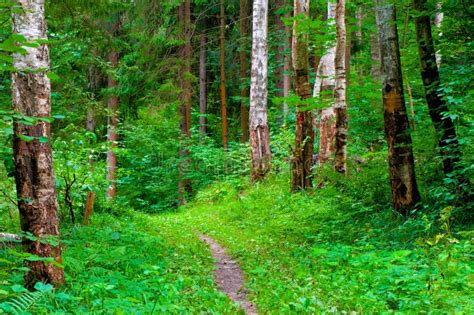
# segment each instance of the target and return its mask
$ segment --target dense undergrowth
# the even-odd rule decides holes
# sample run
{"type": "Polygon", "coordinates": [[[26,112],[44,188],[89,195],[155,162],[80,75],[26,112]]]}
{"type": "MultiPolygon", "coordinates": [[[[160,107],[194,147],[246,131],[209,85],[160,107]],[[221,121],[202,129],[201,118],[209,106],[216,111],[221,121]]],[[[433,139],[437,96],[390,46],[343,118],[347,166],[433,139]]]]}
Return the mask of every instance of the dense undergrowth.
{"type": "Polygon", "coordinates": [[[108,215],[96,215],[91,226],[69,227],[63,230],[64,262],[67,284],[66,288],[54,291],[50,285],[39,285],[39,293],[29,293],[23,288],[22,269],[17,263],[19,253],[14,249],[1,249],[0,271],[3,280],[0,286],[0,313],[25,314],[116,314],[211,313],[236,313],[237,309],[224,295],[216,290],[212,277],[212,263],[207,248],[195,236],[191,230],[181,229],[173,217],[165,217],[158,219],[152,219],[134,212],[121,213],[121,218],[108,215]]]}
{"type": "Polygon", "coordinates": [[[248,189],[232,183],[214,186],[198,195],[196,203],[188,206],[183,215],[183,223],[189,222],[196,228],[214,237],[228,248],[241,263],[246,274],[251,297],[257,304],[262,313],[275,313],[302,312],[306,313],[354,311],[361,312],[401,311],[407,313],[431,312],[470,313],[474,310],[472,301],[473,265],[472,229],[468,227],[452,227],[452,207],[446,207],[437,212],[422,211],[415,217],[404,220],[393,218],[389,210],[381,211],[366,207],[355,199],[341,193],[341,188],[330,186],[308,194],[289,194],[285,185],[286,177],[277,177],[264,184],[248,189]]]}

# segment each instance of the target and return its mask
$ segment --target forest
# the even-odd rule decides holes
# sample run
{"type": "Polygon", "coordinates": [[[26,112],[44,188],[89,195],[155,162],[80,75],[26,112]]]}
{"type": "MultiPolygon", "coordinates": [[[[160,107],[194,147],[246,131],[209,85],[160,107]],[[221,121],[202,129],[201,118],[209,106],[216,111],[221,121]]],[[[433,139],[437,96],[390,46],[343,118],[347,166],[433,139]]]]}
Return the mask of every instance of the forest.
{"type": "Polygon", "coordinates": [[[0,314],[474,314],[474,2],[465,0],[0,0],[0,314]]]}

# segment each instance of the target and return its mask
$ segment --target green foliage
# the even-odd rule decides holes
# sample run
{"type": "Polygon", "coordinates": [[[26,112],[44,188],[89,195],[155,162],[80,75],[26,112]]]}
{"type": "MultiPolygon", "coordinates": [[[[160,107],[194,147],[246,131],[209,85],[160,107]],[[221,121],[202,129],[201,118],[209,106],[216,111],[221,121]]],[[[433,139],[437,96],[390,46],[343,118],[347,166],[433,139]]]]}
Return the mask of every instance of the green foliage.
{"type": "Polygon", "coordinates": [[[0,285],[0,305],[0,312],[14,312],[13,304],[25,311],[35,302],[35,314],[90,313],[106,312],[114,314],[161,313],[199,313],[203,312],[236,313],[236,307],[221,293],[215,289],[212,279],[212,261],[204,244],[199,241],[191,230],[181,232],[175,218],[167,215],[154,218],[122,210],[119,218],[106,215],[95,215],[93,224],[85,227],[63,230],[64,258],[65,271],[68,283],[66,288],[51,292],[42,284],[39,292],[29,293],[21,286],[21,274],[17,270],[5,277],[6,281],[0,285]]]}
{"type": "MultiPolygon", "coordinates": [[[[473,312],[474,306],[470,300],[473,264],[470,258],[473,248],[467,232],[471,227],[452,227],[452,208],[444,208],[439,213],[439,223],[432,224],[435,215],[432,211],[406,221],[390,218],[390,211],[380,211],[364,204],[364,190],[379,183],[368,184],[367,188],[361,186],[357,193],[351,196],[346,193],[353,190],[356,185],[372,175],[364,170],[365,174],[341,181],[337,186],[330,185],[307,194],[290,194],[285,188],[286,176],[275,177],[264,184],[252,187],[221,183],[198,194],[196,203],[187,207],[181,220],[183,225],[187,224],[211,235],[228,248],[239,261],[247,275],[247,281],[251,296],[263,313],[281,312],[285,313],[344,312],[396,312],[409,313],[432,312],[453,312],[468,313],[473,312]]],[[[375,202],[370,199],[369,206],[375,202]]]]}

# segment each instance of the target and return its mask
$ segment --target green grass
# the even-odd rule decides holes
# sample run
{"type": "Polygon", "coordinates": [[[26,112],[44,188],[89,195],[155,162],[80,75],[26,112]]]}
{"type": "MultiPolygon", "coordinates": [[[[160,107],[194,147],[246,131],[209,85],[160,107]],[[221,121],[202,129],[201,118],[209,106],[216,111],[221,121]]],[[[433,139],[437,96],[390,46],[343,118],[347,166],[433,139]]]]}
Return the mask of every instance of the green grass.
{"type": "MultiPolygon", "coordinates": [[[[250,189],[235,183],[216,185],[199,194],[196,202],[185,209],[180,220],[210,235],[226,247],[239,260],[246,275],[250,297],[258,306],[261,313],[307,313],[337,311],[379,312],[383,311],[471,313],[474,309],[472,298],[473,280],[472,244],[465,234],[439,229],[432,225],[426,215],[419,215],[418,219],[393,220],[390,210],[380,212],[370,209],[366,209],[355,200],[348,197],[334,187],[327,187],[309,194],[288,194],[287,178],[280,177],[250,189]]],[[[445,213],[445,220],[449,221],[449,213],[445,213]]]]}
{"type": "MultiPolygon", "coordinates": [[[[196,200],[176,212],[151,216],[132,211],[123,211],[117,216],[96,214],[92,225],[63,228],[65,270],[68,284],[67,288],[46,294],[34,307],[36,313],[97,313],[118,314],[205,313],[226,314],[239,312],[236,305],[216,289],[212,276],[213,262],[208,248],[196,237],[201,232],[210,235],[226,248],[239,262],[245,274],[249,298],[262,314],[312,313],[354,311],[364,313],[392,312],[407,313],[473,313],[472,289],[474,289],[472,227],[452,227],[452,208],[447,207],[436,215],[427,211],[407,220],[394,220],[389,209],[367,208],[373,194],[349,195],[343,186],[328,186],[305,193],[289,194],[287,177],[279,176],[253,187],[239,180],[218,183],[198,193],[196,200]]],[[[8,304],[23,295],[21,270],[12,252],[4,250],[5,261],[0,262],[0,271],[13,270],[0,285],[0,312],[8,310],[8,304]]]]}
{"type": "MultiPolygon", "coordinates": [[[[174,215],[165,215],[155,219],[138,213],[131,212],[120,218],[104,215],[96,215],[91,226],[68,229],[63,231],[63,236],[65,247],[63,255],[68,286],[50,295],[36,307],[35,313],[118,314],[143,314],[184,313],[191,314],[203,312],[210,313],[236,313],[237,308],[226,296],[216,290],[212,277],[213,262],[206,246],[196,238],[192,231],[181,229],[174,215]]],[[[18,288],[22,281],[21,273],[17,272],[2,283],[0,290],[0,297],[5,303],[0,304],[6,312],[9,308],[5,301],[14,301],[22,290],[18,288]]]]}

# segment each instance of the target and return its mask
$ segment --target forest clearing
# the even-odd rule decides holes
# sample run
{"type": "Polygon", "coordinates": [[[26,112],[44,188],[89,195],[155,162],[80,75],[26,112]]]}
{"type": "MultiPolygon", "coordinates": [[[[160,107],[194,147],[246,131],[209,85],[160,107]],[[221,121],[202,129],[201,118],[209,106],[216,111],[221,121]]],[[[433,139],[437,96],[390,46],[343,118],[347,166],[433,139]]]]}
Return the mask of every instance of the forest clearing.
{"type": "Polygon", "coordinates": [[[474,312],[474,103],[473,3],[460,0],[2,0],[0,10],[0,314],[381,314],[470,314],[474,312]]]}

